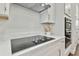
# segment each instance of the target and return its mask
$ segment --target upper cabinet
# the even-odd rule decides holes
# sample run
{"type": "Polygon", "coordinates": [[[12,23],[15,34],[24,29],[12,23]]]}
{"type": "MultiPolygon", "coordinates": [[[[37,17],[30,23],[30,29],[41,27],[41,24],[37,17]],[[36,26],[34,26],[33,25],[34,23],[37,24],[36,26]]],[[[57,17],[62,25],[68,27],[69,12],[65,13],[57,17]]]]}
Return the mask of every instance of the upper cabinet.
{"type": "Polygon", "coordinates": [[[50,23],[54,23],[55,13],[55,4],[50,4],[52,3],[49,4],[51,7],[44,11],[40,13],[41,17],[41,23],[48,23],[46,22],[50,23]]]}
{"type": "Polygon", "coordinates": [[[69,3],[65,3],[65,14],[69,16],[70,18],[71,16],[71,4],[69,3]]]}
{"type": "Polygon", "coordinates": [[[0,3],[0,20],[7,20],[9,16],[9,8],[10,4],[8,3],[0,3]]]}

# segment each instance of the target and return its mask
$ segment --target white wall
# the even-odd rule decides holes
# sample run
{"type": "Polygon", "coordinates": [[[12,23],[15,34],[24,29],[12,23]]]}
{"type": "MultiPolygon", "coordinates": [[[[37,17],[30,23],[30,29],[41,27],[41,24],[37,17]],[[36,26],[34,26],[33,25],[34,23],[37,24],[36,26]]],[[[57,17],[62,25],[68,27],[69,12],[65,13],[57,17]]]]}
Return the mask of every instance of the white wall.
{"type": "Polygon", "coordinates": [[[41,30],[40,25],[41,27],[40,22],[40,14],[25,8],[17,5],[16,4],[12,4],[10,8],[10,20],[8,28],[9,29],[8,32],[11,33],[20,33],[29,32],[27,33],[34,32],[40,32],[41,30]]]}

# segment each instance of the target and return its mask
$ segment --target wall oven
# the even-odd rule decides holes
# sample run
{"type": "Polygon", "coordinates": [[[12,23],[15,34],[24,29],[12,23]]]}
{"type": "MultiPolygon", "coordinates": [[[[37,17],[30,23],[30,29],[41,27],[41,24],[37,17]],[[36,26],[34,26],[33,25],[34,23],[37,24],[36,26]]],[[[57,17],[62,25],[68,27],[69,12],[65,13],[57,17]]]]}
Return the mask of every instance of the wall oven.
{"type": "Polygon", "coordinates": [[[65,48],[67,48],[71,43],[71,28],[72,22],[71,24],[71,19],[70,19],[66,17],[65,18],[65,48]]]}
{"type": "Polygon", "coordinates": [[[65,26],[67,31],[71,31],[71,20],[65,17],[65,26]]]}

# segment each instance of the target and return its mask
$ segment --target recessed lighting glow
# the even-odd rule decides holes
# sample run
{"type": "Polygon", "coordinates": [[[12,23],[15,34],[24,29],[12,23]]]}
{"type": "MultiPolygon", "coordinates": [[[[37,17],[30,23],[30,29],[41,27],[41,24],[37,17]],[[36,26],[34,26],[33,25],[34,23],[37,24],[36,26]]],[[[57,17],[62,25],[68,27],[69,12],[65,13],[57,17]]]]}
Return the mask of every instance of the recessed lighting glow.
{"type": "Polygon", "coordinates": [[[41,3],[41,6],[45,6],[44,2],[42,5],[41,3]]]}

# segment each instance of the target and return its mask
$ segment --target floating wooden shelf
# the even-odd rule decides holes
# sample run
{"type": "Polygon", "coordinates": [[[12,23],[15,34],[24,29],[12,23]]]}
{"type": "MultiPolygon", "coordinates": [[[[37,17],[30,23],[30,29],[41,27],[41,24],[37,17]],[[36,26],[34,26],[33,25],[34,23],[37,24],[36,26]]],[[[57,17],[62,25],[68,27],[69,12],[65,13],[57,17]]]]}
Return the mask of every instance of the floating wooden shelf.
{"type": "Polygon", "coordinates": [[[52,21],[44,21],[42,22],[40,23],[42,24],[56,24],[52,21]]]}
{"type": "Polygon", "coordinates": [[[8,16],[0,16],[0,20],[8,20],[8,16]]]}
{"type": "Polygon", "coordinates": [[[42,22],[42,24],[54,24],[54,22],[42,22]]]}

